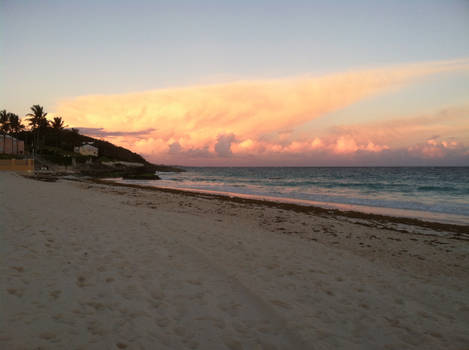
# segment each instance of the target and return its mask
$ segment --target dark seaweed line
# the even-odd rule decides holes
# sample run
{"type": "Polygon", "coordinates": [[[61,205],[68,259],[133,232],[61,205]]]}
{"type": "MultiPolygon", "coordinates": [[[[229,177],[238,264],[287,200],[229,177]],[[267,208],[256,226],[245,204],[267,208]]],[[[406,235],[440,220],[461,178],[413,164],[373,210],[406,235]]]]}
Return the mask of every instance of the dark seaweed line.
{"type": "MultiPolygon", "coordinates": [[[[403,224],[425,228],[440,232],[450,232],[454,234],[453,239],[469,241],[469,225],[464,225],[450,224],[420,220],[415,218],[398,217],[352,211],[345,211],[337,209],[328,209],[315,206],[306,206],[298,204],[277,202],[265,200],[235,197],[226,195],[207,193],[201,193],[184,190],[145,186],[143,185],[117,183],[112,181],[97,179],[87,180],[99,184],[111,185],[112,186],[134,188],[162,192],[186,195],[192,197],[214,199],[245,204],[253,204],[304,213],[328,217],[339,216],[356,219],[361,219],[378,222],[382,224],[396,223],[397,224],[403,224]]],[[[385,228],[404,233],[409,233],[408,231],[390,227],[385,228]]]]}

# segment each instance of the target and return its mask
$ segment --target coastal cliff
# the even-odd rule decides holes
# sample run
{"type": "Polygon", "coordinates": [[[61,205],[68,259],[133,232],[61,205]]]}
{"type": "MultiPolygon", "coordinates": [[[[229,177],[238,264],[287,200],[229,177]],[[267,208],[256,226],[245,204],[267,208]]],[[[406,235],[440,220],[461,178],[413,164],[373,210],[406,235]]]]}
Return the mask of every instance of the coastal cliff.
{"type": "Polygon", "coordinates": [[[115,145],[110,142],[80,134],[78,130],[74,129],[64,129],[59,132],[50,132],[45,134],[38,149],[34,151],[31,143],[32,137],[31,132],[27,131],[23,131],[18,137],[25,140],[27,151],[30,155],[34,154],[37,169],[42,168],[55,171],[64,171],[77,173],[83,175],[97,177],[123,177],[135,179],[159,179],[155,172],[183,172],[185,170],[178,167],[151,163],[142,156],[123,147],[115,145]],[[96,149],[96,155],[86,154],[81,153],[80,148],[84,145],[89,145],[96,149]]]}

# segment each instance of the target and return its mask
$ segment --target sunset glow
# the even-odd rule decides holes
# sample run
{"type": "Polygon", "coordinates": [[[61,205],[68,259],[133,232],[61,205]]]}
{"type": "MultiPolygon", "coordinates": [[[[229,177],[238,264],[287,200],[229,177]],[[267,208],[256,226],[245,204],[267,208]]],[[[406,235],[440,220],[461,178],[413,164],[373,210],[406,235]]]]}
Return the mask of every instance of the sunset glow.
{"type": "Polygon", "coordinates": [[[433,75],[440,75],[450,72],[469,72],[469,60],[460,60],[395,66],[344,72],[314,77],[300,77],[272,80],[241,81],[223,84],[164,89],[126,94],[85,96],[64,100],[58,104],[57,113],[66,116],[72,126],[80,129],[82,133],[101,137],[145,155],[154,161],[193,165],[268,165],[283,164],[298,165],[333,164],[337,162],[375,162],[381,159],[392,162],[394,156],[406,159],[436,159],[451,155],[464,158],[469,148],[469,127],[468,108],[465,106],[422,116],[396,116],[388,120],[360,122],[360,115],[355,116],[339,127],[315,128],[314,121],[330,117],[330,113],[347,107],[359,101],[367,101],[376,96],[394,93],[433,75]]]}
{"type": "Polygon", "coordinates": [[[43,106],[49,117],[60,116],[68,127],[78,128],[82,134],[104,139],[143,155],[151,162],[178,165],[213,166],[370,166],[469,165],[469,4],[465,1],[371,1],[341,2],[340,6],[329,1],[258,2],[234,1],[221,2],[193,1],[174,2],[138,0],[134,2],[54,1],[26,2],[6,0],[0,4],[0,28],[2,56],[0,94],[1,107],[24,119],[33,103],[43,106]],[[37,14],[25,21],[25,13],[37,14]]]}

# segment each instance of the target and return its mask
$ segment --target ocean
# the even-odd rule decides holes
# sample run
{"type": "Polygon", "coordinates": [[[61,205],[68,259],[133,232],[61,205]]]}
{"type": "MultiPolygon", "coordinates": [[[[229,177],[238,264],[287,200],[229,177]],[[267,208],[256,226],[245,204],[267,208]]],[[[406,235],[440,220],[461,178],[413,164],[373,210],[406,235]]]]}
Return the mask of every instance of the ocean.
{"type": "Polygon", "coordinates": [[[214,193],[245,197],[291,202],[307,205],[314,205],[330,208],[334,208],[397,216],[413,217],[428,220],[469,225],[469,167],[188,167],[184,173],[160,173],[161,181],[120,180],[120,182],[214,193]]]}

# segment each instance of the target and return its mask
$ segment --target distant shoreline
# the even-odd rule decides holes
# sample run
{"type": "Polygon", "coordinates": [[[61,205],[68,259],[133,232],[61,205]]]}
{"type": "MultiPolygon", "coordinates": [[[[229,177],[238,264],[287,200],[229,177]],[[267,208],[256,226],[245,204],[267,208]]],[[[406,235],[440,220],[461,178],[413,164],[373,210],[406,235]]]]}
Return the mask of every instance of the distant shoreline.
{"type": "Polygon", "coordinates": [[[348,166],[342,166],[338,165],[334,166],[321,165],[317,166],[201,166],[171,165],[171,167],[176,167],[185,169],[196,168],[469,168],[469,165],[450,165],[446,166],[436,165],[383,165],[378,165],[348,166]]]}

